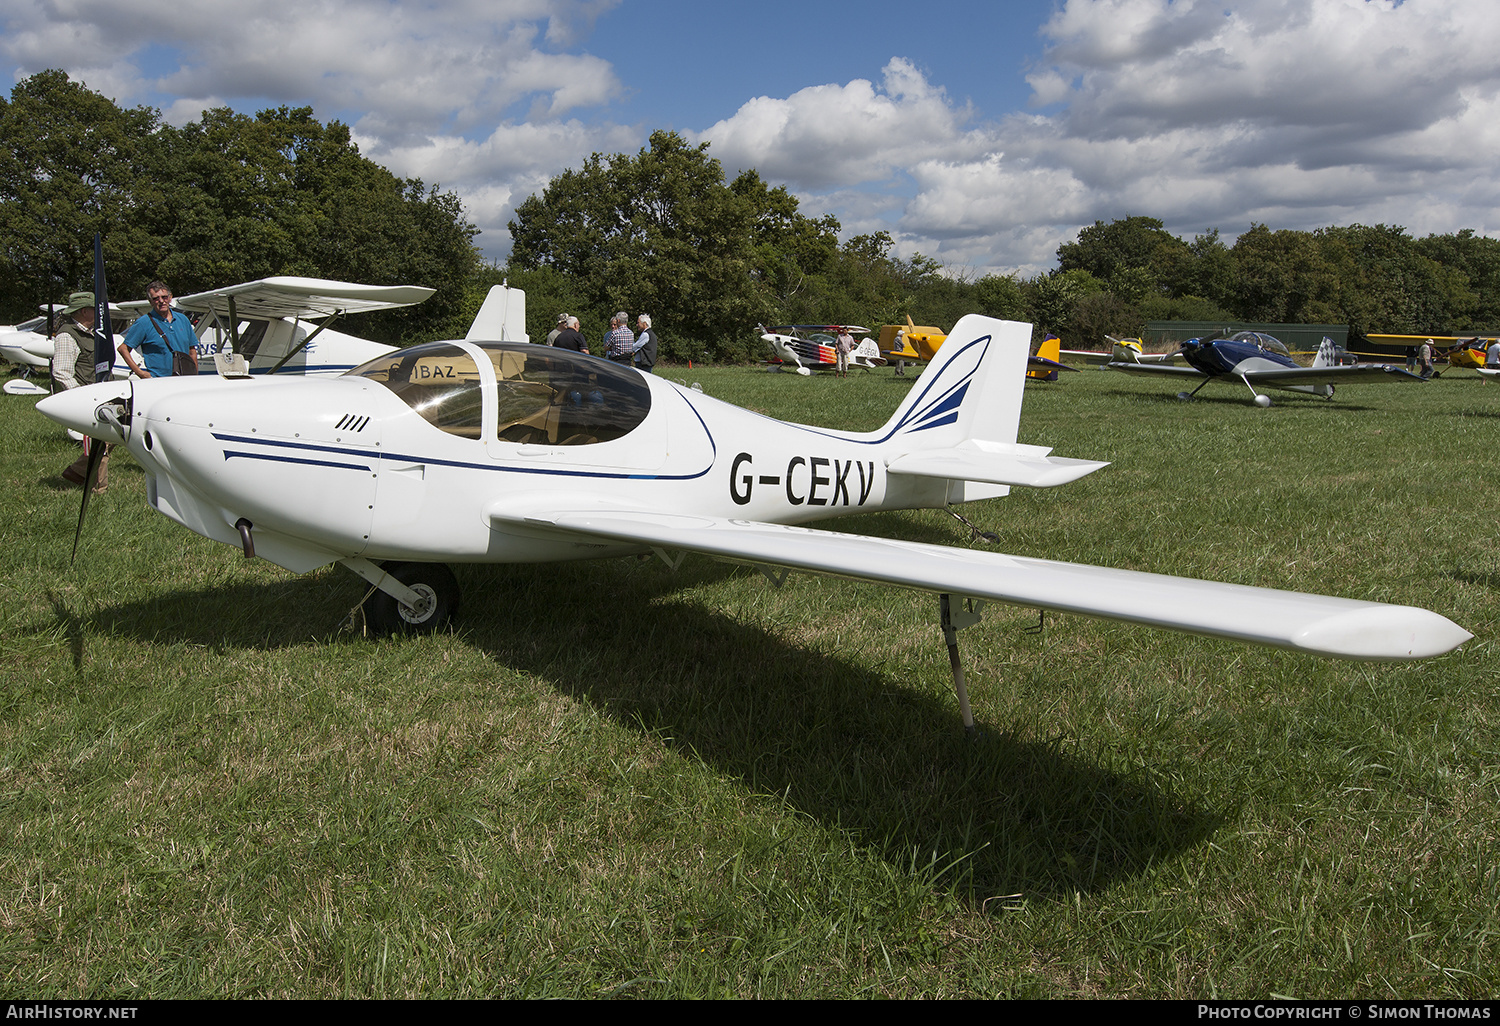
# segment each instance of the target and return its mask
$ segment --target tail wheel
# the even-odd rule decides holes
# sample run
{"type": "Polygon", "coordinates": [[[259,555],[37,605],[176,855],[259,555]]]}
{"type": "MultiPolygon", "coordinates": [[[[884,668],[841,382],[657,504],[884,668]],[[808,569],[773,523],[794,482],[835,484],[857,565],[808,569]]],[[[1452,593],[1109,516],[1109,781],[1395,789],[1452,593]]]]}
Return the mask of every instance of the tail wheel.
{"type": "Polygon", "coordinates": [[[408,607],[378,588],[367,600],[366,613],[371,628],[380,634],[426,634],[438,629],[455,615],[459,607],[460,590],[453,573],[444,564],[426,563],[392,563],[381,567],[385,572],[420,595],[425,603],[419,608],[408,607]]]}

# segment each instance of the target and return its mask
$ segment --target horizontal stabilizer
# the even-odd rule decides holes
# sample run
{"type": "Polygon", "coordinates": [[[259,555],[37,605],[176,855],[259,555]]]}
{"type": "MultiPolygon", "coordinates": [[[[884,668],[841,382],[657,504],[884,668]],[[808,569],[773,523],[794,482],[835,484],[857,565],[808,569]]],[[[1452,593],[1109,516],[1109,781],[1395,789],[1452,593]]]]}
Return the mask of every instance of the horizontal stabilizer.
{"type": "Polygon", "coordinates": [[[1048,450],[1038,447],[1016,446],[1017,452],[998,453],[963,447],[912,452],[886,461],[888,473],[1028,487],[1053,487],[1072,482],[1109,464],[1105,462],[1046,456],[1048,450]]]}
{"type": "Polygon", "coordinates": [[[1472,636],[1443,616],[1424,609],[1197,580],[795,527],[683,514],[606,509],[542,510],[497,502],[487,513],[497,530],[514,525],[673,550],[696,551],[723,558],[764,563],[942,593],[1132,622],[1336,657],[1371,660],[1428,658],[1454,649],[1472,636]]]}

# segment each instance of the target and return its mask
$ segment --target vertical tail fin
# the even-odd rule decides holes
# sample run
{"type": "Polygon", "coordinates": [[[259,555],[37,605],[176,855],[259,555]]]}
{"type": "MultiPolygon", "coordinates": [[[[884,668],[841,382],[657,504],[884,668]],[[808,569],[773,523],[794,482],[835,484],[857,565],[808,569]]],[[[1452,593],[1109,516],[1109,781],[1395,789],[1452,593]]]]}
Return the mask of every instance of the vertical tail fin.
{"type": "MultiPolygon", "coordinates": [[[[1036,358],[1055,364],[1060,363],[1061,352],[1060,345],[1060,337],[1049,332],[1035,354],[1036,358]]],[[[1058,380],[1059,370],[1054,366],[1049,367],[1044,364],[1037,364],[1027,371],[1027,377],[1036,380],[1052,382],[1058,380]]]]}
{"type": "Polygon", "coordinates": [[[904,444],[911,451],[952,447],[969,440],[1009,445],[1016,441],[1027,361],[1030,354],[1031,325],[968,314],[957,323],[888,423],[876,434],[882,439],[904,444]]]}
{"type": "Polygon", "coordinates": [[[530,342],[529,336],[526,332],[525,291],[502,284],[491,287],[465,338],[469,340],[530,342]]]}
{"type": "Polygon", "coordinates": [[[1316,356],[1311,366],[1314,369],[1337,366],[1339,362],[1337,345],[1329,338],[1324,335],[1316,356]]]}

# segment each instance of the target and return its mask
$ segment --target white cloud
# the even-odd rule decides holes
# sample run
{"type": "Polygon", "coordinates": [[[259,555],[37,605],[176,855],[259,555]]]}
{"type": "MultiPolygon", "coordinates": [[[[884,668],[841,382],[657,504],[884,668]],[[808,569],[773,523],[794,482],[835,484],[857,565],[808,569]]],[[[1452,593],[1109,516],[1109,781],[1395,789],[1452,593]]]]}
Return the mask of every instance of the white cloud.
{"type": "Polygon", "coordinates": [[[1053,235],[1052,249],[1074,235],[1078,226],[1135,213],[1159,217],[1186,238],[1216,226],[1231,238],[1257,221],[1282,229],[1357,222],[1401,224],[1417,234],[1487,226],[1499,191],[1490,172],[1500,158],[1500,69],[1490,56],[1500,44],[1500,22],[1489,3],[1472,0],[1323,0],[1311,5],[1299,0],[1069,0],[1044,27],[1052,46],[1028,78],[1037,107],[1062,107],[1044,116],[1010,117],[968,133],[993,138],[993,149],[981,158],[953,159],[936,152],[909,169],[919,188],[899,222],[907,236],[934,240],[943,258],[991,243],[995,265],[1024,264],[1035,257],[1036,231],[1053,235]]]}
{"type": "Polygon", "coordinates": [[[734,116],[692,136],[694,142],[710,141],[713,154],[729,168],[757,168],[763,176],[811,190],[885,179],[914,157],[933,147],[946,151],[963,144],[962,126],[972,113],[950,103],[942,87],[933,86],[906,58],[894,57],[885,66],[880,87],[861,78],[844,85],[822,85],[805,88],[783,99],[761,96],[745,102],[734,116]]]}
{"type": "Polygon", "coordinates": [[[533,194],[542,192],[552,176],[569,166],[579,166],[593,152],[609,153],[635,150],[640,144],[638,131],[622,126],[591,127],[576,121],[501,125],[484,140],[472,141],[456,136],[434,136],[392,148],[377,139],[354,136],[363,153],[403,177],[412,177],[460,193],[469,219],[482,231],[479,241],[491,258],[502,258],[509,248],[507,224],[517,204],[533,194]]]}
{"type": "Polygon", "coordinates": [[[405,136],[429,135],[436,127],[461,132],[492,125],[526,104],[543,120],[609,101],[621,88],[609,62],[586,54],[552,52],[542,45],[569,41],[619,0],[468,0],[393,4],[379,0],[265,0],[249,6],[240,0],[201,0],[184,6],[172,0],[48,0],[11,0],[0,54],[30,72],[46,67],[75,68],[92,53],[113,52],[133,71],[116,77],[133,95],[118,97],[122,102],[160,92],[190,103],[220,96],[313,106],[324,116],[341,111],[367,112],[368,128],[395,143],[405,136]]]}
{"type": "MultiPolygon", "coordinates": [[[[1417,234],[1489,228],[1500,192],[1491,170],[1500,158],[1500,21],[1488,0],[1063,0],[1042,29],[1047,48],[1027,69],[1035,114],[984,108],[985,95],[961,104],[896,43],[879,76],[748,98],[729,116],[689,138],[707,142],[729,172],[754,166],[770,182],[788,184],[809,214],[836,213],[848,235],[890,229],[903,256],[918,252],[980,271],[1043,268],[1082,225],[1132,214],[1154,215],[1185,237],[1217,226],[1230,238],[1256,221],[1293,229],[1356,221],[1404,225],[1417,234]]],[[[264,0],[252,6],[232,0],[0,0],[0,55],[19,77],[57,66],[123,105],[153,103],[176,125],[219,103],[312,105],[318,117],[349,120],[363,152],[396,171],[460,192],[492,258],[509,251],[503,224],[517,202],[593,152],[633,151],[655,125],[610,123],[609,108],[630,90],[630,61],[617,66],[584,48],[597,16],[623,0],[264,0]]],[[[631,16],[662,17],[645,5],[631,16]]]]}

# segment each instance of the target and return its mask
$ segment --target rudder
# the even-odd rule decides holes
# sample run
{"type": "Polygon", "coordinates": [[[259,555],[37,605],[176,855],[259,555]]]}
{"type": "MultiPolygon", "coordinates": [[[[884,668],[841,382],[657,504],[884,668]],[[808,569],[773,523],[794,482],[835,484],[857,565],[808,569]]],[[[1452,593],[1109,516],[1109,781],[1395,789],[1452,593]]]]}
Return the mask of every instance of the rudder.
{"type": "Polygon", "coordinates": [[[909,443],[909,451],[951,447],[970,439],[1007,444],[1016,442],[1027,362],[1030,354],[1031,324],[967,314],[958,322],[890,420],[878,433],[882,438],[909,443]]]}

